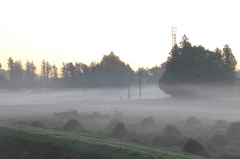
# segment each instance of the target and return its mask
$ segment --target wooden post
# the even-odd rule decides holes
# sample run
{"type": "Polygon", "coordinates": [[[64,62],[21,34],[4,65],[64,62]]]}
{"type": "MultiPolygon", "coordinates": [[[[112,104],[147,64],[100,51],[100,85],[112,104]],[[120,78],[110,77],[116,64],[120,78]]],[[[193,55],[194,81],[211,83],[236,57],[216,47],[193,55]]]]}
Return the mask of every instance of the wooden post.
{"type": "Polygon", "coordinates": [[[122,148],[122,141],[120,139],[120,151],[122,148]]]}
{"type": "Polygon", "coordinates": [[[141,71],[139,69],[139,90],[140,100],[141,98],[141,71]]]}
{"type": "Polygon", "coordinates": [[[159,153],[158,149],[156,149],[156,159],[158,159],[158,153],[159,153]]]}

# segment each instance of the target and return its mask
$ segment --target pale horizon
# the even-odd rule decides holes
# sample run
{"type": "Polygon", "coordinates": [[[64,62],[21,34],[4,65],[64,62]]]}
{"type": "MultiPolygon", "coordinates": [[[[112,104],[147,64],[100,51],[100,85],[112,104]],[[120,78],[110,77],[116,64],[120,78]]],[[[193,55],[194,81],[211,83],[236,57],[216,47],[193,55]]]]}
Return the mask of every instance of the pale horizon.
{"type": "Polygon", "coordinates": [[[240,49],[238,45],[239,32],[240,24],[237,22],[239,13],[237,1],[194,1],[185,0],[179,1],[175,0],[169,1],[109,1],[105,0],[101,1],[61,1],[49,0],[37,1],[23,0],[21,1],[13,0],[0,2],[0,62],[7,71],[7,60],[10,56],[15,60],[21,60],[24,68],[27,60],[33,61],[39,72],[41,63],[43,59],[47,61],[52,65],[55,64],[60,71],[63,62],[81,62],[88,65],[94,61],[99,63],[103,56],[109,54],[112,50],[123,61],[131,66],[135,71],[140,67],[150,68],[160,64],[167,60],[172,44],[172,39],[171,26],[177,26],[177,44],[185,33],[193,45],[201,45],[212,51],[217,47],[222,49],[226,43],[230,46],[236,58],[240,56],[240,49]]]}

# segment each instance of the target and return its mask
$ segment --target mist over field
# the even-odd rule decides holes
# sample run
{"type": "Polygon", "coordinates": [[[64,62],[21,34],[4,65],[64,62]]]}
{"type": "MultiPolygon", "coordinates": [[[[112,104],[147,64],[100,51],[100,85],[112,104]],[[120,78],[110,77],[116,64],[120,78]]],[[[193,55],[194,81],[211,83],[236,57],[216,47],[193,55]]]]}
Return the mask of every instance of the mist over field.
{"type": "Polygon", "coordinates": [[[237,95],[235,96],[229,96],[218,98],[177,98],[173,98],[163,92],[155,85],[146,86],[146,85],[142,87],[141,99],[140,101],[139,88],[136,86],[130,87],[131,100],[128,100],[128,88],[114,88],[70,89],[56,89],[58,90],[50,89],[33,90],[26,93],[21,92],[15,93],[1,93],[0,98],[1,101],[0,106],[0,116],[5,119],[26,116],[30,117],[37,115],[47,115],[66,109],[72,109],[82,113],[90,113],[97,111],[102,114],[112,114],[111,110],[115,108],[127,116],[139,116],[143,117],[152,116],[158,118],[163,118],[174,119],[178,118],[185,119],[191,116],[195,116],[204,121],[209,120],[213,120],[224,119],[230,121],[239,120],[239,115],[240,109],[239,104],[240,100],[237,95]]]}

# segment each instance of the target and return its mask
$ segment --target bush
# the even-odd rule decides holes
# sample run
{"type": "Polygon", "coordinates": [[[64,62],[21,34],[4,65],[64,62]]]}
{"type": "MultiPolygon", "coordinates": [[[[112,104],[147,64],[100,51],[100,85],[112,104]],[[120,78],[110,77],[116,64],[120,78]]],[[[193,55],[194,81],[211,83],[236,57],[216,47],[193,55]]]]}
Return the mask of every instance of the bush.
{"type": "Polygon", "coordinates": [[[212,143],[216,145],[217,146],[223,146],[227,144],[228,142],[228,140],[226,136],[222,134],[214,134],[212,138],[211,139],[212,143]]]}
{"type": "Polygon", "coordinates": [[[152,143],[155,145],[162,147],[167,147],[176,146],[180,146],[181,144],[181,138],[179,137],[174,137],[166,135],[160,135],[158,136],[154,138],[153,137],[152,143]]]}
{"type": "Polygon", "coordinates": [[[74,119],[78,119],[80,116],[76,110],[68,109],[63,110],[65,111],[59,112],[55,112],[53,113],[54,117],[67,120],[74,119]]]}
{"type": "Polygon", "coordinates": [[[16,124],[27,125],[27,122],[23,121],[19,121],[15,123],[18,123],[16,124]]]}
{"type": "Polygon", "coordinates": [[[76,120],[74,119],[69,120],[63,127],[63,130],[66,131],[76,131],[80,129],[81,128],[81,124],[76,120]]]}
{"type": "Polygon", "coordinates": [[[227,133],[226,133],[229,138],[233,140],[238,141],[240,140],[240,121],[238,122],[232,122],[230,126],[227,130],[227,133]]]}
{"type": "Polygon", "coordinates": [[[116,124],[120,122],[120,120],[116,118],[115,118],[111,120],[108,125],[106,129],[111,130],[116,126],[116,124]]]}
{"type": "Polygon", "coordinates": [[[36,121],[31,122],[30,125],[31,126],[35,127],[44,128],[45,127],[43,123],[39,121],[35,120],[36,121]]]}
{"type": "Polygon", "coordinates": [[[125,126],[123,122],[118,122],[114,128],[112,132],[113,135],[119,138],[123,137],[126,133],[126,131],[125,126]]]}
{"type": "Polygon", "coordinates": [[[175,125],[167,124],[163,132],[164,135],[171,136],[180,136],[181,135],[180,131],[175,125]]]}
{"type": "Polygon", "coordinates": [[[201,124],[200,123],[199,121],[196,117],[193,116],[189,117],[186,121],[186,126],[189,127],[197,127],[201,124]]]}
{"type": "Polygon", "coordinates": [[[144,126],[150,126],[155,124],[153,117],[146,117],[148,118],[143,118],[141,121],[141,125],[144,126]]]}
{"type": "Polygon", "coordinates": [[[169,136],[161,135],[158,136],[154,138],[153,137],[152,143],[155,145],[162,147],[168,147],[173,146],[173,144],[170,139],[169,136]]]}
{"type": "Polygon", "coordinates": [[[240,154],[236,154],[224,153],[226,154],[222,154],[217,158],[220,159],[240,159],[240,154]]]}
{"type": "Polygon", "coordinates": [[[219,121],[218,119],[214,125],[215,128],[220,129],[227,129],[228,125],[228,122],[226,120],[222,120],[220,119],[219,121]]]}
{"type": "Polygon", "coordinates": [[[204,146],[196,140],[195,140],[191,138],[186,142],[186,144],[184,146],[184,150],[185,152],[193,154],[207,157],[211,157],[211,156],[204,146]]]}

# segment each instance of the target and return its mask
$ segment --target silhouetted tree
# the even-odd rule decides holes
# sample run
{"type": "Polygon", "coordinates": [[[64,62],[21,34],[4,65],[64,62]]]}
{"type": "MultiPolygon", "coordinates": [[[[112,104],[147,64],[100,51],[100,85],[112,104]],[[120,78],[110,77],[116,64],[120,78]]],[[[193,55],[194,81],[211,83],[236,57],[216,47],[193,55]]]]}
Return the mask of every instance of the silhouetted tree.
{"type": "Polygon", "coordinates": [[[24,77],[25,86],[30,87],[34,87],[35,83],[34,81],[36,76],[36,68],[32,60],[32,62],[29,62],[28,59],[25,65],[25,77],[24,75],[25,79],[24,77]]]}
{"type": "Polygon", "coordinates": [[[65,64],[64,62],[61,70],[62,73],[61,73],[64,83],[65,86],[68,87],[77,87],[76,82],[77,82],[76,73],[76,69],[72,62],[67,63],[65,64]]]}
{"type": "Polygon", "coordinates": [[[129,64],[126,64],[122,61],[121,61],[119,57],[114,54],[114,52],[110,52],[110,54],[106,55],[104,55],[100,63],[100,65],[102,68],[104,81],[103,85],[108,86],[120,86],[127,85],[127,83],[131,80],[132,80],[134,73],[129,64]]]}
{"type": "Polygon", "coordinates": [[[52,67],[52,72],[51,77],[54,79],[58,79],[58,69],[55,65],[55,63],[52,67]]]}
{"type": "Polygon", "coordinates": [[[150,81],[152,83],[157,83],[159,79],[163,73],[165,69],[165,68],[164,64],[162,68],[162,66],[157,66],[153,67],[148,70],[151,76],[150,81]]]}
{"type": "Polygon", "coordinates": [[[0,62],[0,88],[2,88],[6,86],[6,80],[4,74],[2,72],[2,65],[0,62]]]}
{"type": "Polygon", "coordinates": [[[237,63],[235,59],[235,57],[232,53],[232,51],[230,47],[226,44],[223,49],[222,55],[222,59],[224,75],[225,79],[224,77],[224,82],[227,83],[231,84],[234,83],[235,79],[234,71],[237,63]]]}
{"type": "Polygon", "coordinates": [[[15,75],[14,66],[14,62],[12,58],[13,57],[9,57],[8,62],[8,70],[10,74],[10,80],[13,81],[15,80],[15,75]]]}
{"type": "Polygon", "coordinates": [[[42,81],[44,81],[45,83],[46,79],[46,75],[47,77],[46,72],[46,64],[45,60],[43,60],[41,66],[41,77],[42,81]]]}
{"type": "Polygon", "coordinates": [[[52,69],[51,71],[52,67],[47,60],[46,65],[46,72],[45,70],[46,74],[46,80],[48,83],[49,79],[50,78],[51,78],[52,69]]]}
{"type": "Polygon", "coordinates": [[[10,73],[10,84],[12,87],[12,88],[16,89],[20,88],[22,83],[23,77],[23,69],[21,61],[17,61],[13,62],[15,61],[10,57],[9,56],[8,63],[8,68],[10,69],[8,69],[10,73]]]}
{"type": "Polygon", "coordinates": [[[206,49],[202,46],[192,46],[185,34],[180,43],[180,48],[176,45],[173,47],[168,58],[164,73],[159,80],[159,86],[165,93],[173,95],[182,95],[186,94],[189,95],[193,95],[193,92],[184,85],[197,85],[206,86],[219,84],[224,85],[234,84],[235,77],[234,72],[236,64],[235,58],[229,46],[225,44],[223,51],[222,51],[217,48],[214,52],[206,49]]]}

